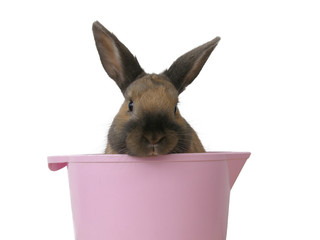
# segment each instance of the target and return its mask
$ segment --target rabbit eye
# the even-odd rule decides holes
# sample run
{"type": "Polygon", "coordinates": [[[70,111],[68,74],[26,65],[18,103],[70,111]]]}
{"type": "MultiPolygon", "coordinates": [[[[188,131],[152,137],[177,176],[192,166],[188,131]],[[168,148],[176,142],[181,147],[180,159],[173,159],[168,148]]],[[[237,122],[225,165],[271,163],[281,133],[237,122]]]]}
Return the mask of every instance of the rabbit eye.
{"type": "Polygon", "coordinates": [[[133,102],[131,99],[128,105],[128,109],[131,113],[133,110],[133,102]]]}
{"type": "Polygon", "coordinates": [[[177,106],[175,106],[174,110],[174,114],[176,114],[177,110],[177,106]]]}

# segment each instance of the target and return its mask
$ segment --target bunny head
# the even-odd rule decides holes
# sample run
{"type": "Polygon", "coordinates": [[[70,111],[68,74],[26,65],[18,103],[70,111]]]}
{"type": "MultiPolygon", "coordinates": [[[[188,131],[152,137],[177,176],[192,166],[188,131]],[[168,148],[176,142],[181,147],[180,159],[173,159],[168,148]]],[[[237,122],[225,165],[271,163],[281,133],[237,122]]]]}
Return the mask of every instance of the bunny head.
{"type": "Polygon", "coordinates": [[[195,79],[204,65],[211,53],[217,45],[220,39],[219,37],[194,49],[178,58],[171,66],[170,68],[159,74],[147,74],[140,66],[137,60],[126,47],[124,44],[119,41],[115,35],[110,32],[98,22],[93,22],[93,32],[96,45],[102,64],[109,77],[113,79],[120,89],[125,99],[109,130],[108,137],[108,142],[105,153],[114,154],[127,154],[137,156],[149,156],[176,153],[204,152],[204,149],[196,133],[181,115],[177,106],[179,94],[195,79]]]}

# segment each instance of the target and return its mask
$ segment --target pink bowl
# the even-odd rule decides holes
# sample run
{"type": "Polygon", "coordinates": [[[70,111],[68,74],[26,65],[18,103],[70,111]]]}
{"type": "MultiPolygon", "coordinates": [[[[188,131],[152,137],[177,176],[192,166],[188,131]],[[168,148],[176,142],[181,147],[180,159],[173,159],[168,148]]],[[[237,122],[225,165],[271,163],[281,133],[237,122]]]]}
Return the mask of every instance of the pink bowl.
{"type": "Polygon", "coordinates": [[[175,154],[146,158],[138,158],[125,155],[92,155],[60,156],[48,157],[49,169],[56,171],[68,165],[69,179],[75,234],[77,240],[226,240],[230,188],[231,189],[245,162],[249,157],[251,153],[221,152],[212,152],[197,154],[175,154]]]}

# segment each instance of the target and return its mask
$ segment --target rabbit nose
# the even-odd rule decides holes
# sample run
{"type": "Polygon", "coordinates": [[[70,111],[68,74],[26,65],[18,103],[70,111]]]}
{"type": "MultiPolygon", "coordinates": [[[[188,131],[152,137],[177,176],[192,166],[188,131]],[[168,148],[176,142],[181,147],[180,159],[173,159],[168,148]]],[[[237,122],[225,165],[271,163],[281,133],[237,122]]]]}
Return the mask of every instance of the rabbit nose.
{"type": "Polygon", "coordinates": [[[144,138],[147,142],[153,144],[151,145],[155,145],[159,143],[165,139],[165,135],[163,134],[156,134],[152,133],[154,134],[146,134],[143,136],[144,138]]]}

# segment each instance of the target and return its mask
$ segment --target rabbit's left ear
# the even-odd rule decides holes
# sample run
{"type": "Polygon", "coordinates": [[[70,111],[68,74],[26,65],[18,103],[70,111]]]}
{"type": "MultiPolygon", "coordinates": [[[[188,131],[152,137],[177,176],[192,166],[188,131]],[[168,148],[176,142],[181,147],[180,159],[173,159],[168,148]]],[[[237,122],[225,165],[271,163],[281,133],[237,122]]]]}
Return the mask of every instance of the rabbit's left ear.
{"type": "Polygon", "coordinates": [[[220,37],[217,37],[211,41],[204,44],[190,51],[183,55],[174,62],[169,69],[162,73],[167,76],[174,85],[180,94],[198,75],[211,53],[217,45],[220,40],[220,37]]]}
{"type": "Polygon", "coordinates": [[[92,28],[96,45],[100,58],[102,64],[105,70],[108,74],[117,84],[123,93],[124,93],[127,87],[140,75],[144,73],[137,60],[127,48],[124,44],[119,41],[116,36],[107,30],[103,25],[97,21],[93,23],[92,28]]]}

